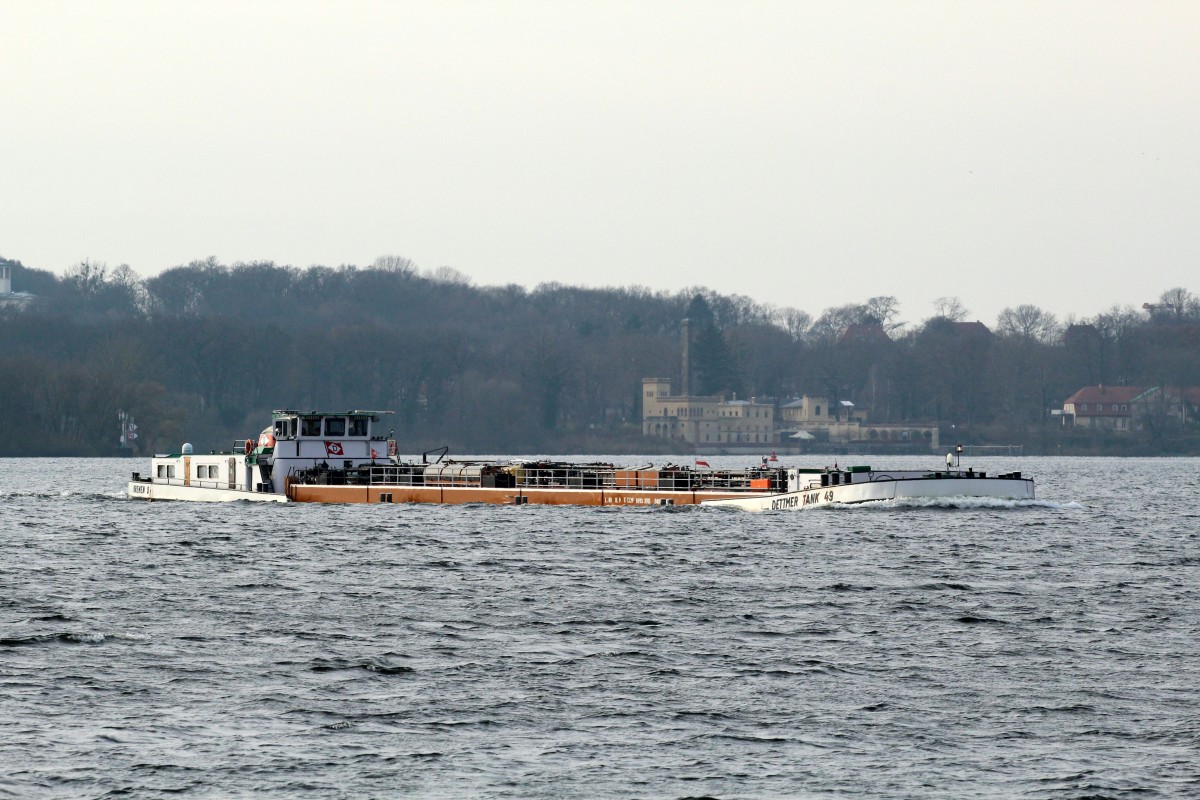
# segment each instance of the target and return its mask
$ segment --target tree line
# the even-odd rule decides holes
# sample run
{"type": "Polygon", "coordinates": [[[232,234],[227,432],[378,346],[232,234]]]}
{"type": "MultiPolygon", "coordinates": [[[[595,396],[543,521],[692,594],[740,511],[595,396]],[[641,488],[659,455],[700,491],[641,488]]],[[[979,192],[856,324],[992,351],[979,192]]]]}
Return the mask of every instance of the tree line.
{"type": "MultiPolygon", "coordinates": [[[[1005,309],[990,326],[969,321],[969,312],[956,297],[939,298],[921,323],[902,323],[896,298],[880,297],[824,310],[819,316],[694,287],[670,293],[637,287],[594,289],[547,283],[536,287],[476,285],[453,269],[423,271],[403,257],[382,257],[369,267],[293,267],[264,263],[224,265],[211,257],[143,279],[129,268],[84,261],[59,276],[12,262],[14,288],[37,295],[35,303],[0,305],[0,455],[107,455],[116,452],[119,411],[131,412],[139,425],[138,453],[175,449],[185,438],[206,449],[223,448],[263,426],[273,408],[371,408],[396,411],[390,422],[405,453],[449,444],[455,452],[632,452],[670,449],[671,444],[641,438],[640,380],[646,376],[667,377],[680,387],[681,320],[689,319],[693,393],[778,399],[807,394],[854,402],[878,422],[933,422],[974,443],[1024,444],[1033,451],[1085,450],[1106,444],[1063,432],[1049,412],[1084,384],[1200,386],[1200,300],[1183,288],[1170,289],[1149,307],[1114,306],[1087,319],[1063,320],[1032,304],[1005,309]]],[[[1161,452],[1192,446],[1194,430],[1160,428],[1144,448],[1161,452]]]]}

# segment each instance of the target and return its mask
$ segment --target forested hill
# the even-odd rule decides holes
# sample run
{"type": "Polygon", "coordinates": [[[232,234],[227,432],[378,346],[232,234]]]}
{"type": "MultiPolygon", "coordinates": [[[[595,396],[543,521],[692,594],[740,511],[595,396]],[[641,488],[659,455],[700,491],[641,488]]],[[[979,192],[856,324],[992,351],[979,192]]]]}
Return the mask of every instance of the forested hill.
{"type": "MultiPolygon", "coordinates": [[[[423,274],[404,258],[387,257],[366,268],[293,268],[261,263],[226,266],[208,258],[143,280],[130,269],[82,262],[61,277],[13,263],[13,290],[37,295],[33,302],[0,304],[0,455],[112,454],[117,446],[119,410],[132,413],[140,426],[139,453],[174,449],[186,438],[202,449],[221,448],[262,428],[272,408],[371,408],[395,410],[395,431],[405,453],[448,444],[457,452],[609,452],[669,448],[640,437],[640,380],[647,376],[668,377],[679,387],[681,319],[691,319],[694,393],[783,398],[803,393],[850,400],[870,411],[873,420],[935,422],[983,440],[1044,446],[1053,432],[1048,411],[1087,384],[1200,385],[1200,306],[1187,290],[1173,289],[1150,311],[1117,306],[1069,327],[1034,305],[1007,309],[993,325],[973,325],[956,299],[940,298],[930,318],[906,326],[890,296],[825,310],[819,317],[695,287],[671,293],[635,288],[588,289],[561,285],[478,287],[452,269],[423,274]]],[[[1169,450],[1185,431],[1162,431],[1153,444],[1169,450]]]]}
{"type": "MultiPolygon", "coordinates": [[[[640,444],[640,379],[647,375],[678,376],[679,323],[698,294],[695,314],[780,353],[793,339],[771,318],[776,312],[742,298],[723,297],[701,290],[667,294],[638,289],[585,289],[546,284],[530,291],[518,286],[476,287],[449,269],[423,275],[404,259],[386,258],[369,268],[294,268],[263,264],[224,266],[212,259],[173,269],[143,281],[129,269],[80,264],[61,277],[17,265],[13,287],[38,295],[37,303],[1,312],[0,447],[5,454],[112,453],[117,442],[119,409],[132,413],[140,426],[139,450],[174,448],[186,438],[205,448],[222,447],[265,426],[272,408],[372,408],[394,410],[397,437],[408,452],[449,442],[457,452],[570,449],[606,440],[629,447],[640,444]]],[[[732,378],[713,392],[743,390],[732,378]]]]}

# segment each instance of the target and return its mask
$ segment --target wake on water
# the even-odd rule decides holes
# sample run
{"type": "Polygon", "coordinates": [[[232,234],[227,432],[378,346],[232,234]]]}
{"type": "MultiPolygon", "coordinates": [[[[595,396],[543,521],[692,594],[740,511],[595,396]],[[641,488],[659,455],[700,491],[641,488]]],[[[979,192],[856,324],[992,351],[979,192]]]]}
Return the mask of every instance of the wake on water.
{"type": "MultiPolygon", "coordinates": [[[[836,503],[807,506],[799,509],[755,512],[752,513],[779,514],[840,511],[847,512],[892,512],[914,510],[987,510],[1012,511],[1028,509],[1072,510],[1083,510],[1084,506],[1075,501],[1061,502],[1039,499],[1023,500],[959,496],[930,498],[900,498],[853,503],[836,503]]],[[[685,505],[646,508],[649,513],[701,511],[725,513],[746,513],[741,509],[729,506],[685,505]]]]}
{"type": "Polygon", "coordinates": [[[863,509],[882,511],[913,509],[938,509],[955,510],[964,509],[1017,510],[1034,508],[1057,510],[1082,510],[1083,506],[1073,501],[1062,503],[1054,501],[1036,499],[1020,500],[996,498],[959,496],[929,498],[900,498],[852,504],[837,503],[827,506],[813,507],[815,508],[844,510],[863,509]]]}

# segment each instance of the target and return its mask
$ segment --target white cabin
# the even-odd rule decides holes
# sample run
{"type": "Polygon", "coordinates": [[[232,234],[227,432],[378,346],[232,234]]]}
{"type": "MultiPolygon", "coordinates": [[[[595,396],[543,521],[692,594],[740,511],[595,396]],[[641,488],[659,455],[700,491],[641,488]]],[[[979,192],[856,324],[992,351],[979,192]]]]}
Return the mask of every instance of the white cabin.
{"type": "Polygon", "coordinates": [[[378,431],[380,418],[393,412],[356,410],[335,412],[277,410],[272,413],[272,425],[261,432],[256,439],[235,442],[230,451],[196,454],[191,444],[184,444],[179,453],[157,454],[152,458],[150,475],[147,479],[135,473],[130,488],[131,495],[167,499],[273,499],[262,495],[285,496],[287,476],[320,465],[339,470],[372,463],[394,463],[397,447],[389,429],[386,435],[378,431]]]}

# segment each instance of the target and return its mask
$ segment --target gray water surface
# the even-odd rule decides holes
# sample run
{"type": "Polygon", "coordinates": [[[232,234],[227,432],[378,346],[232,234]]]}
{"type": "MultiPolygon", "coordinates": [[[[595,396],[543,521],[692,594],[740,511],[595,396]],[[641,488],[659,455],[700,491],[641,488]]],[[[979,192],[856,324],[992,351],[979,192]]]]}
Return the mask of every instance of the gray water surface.
{"type": "MultiPolygon", "coordinates": [[[[759,514],[690,507],[664,509],[144,503],[122,498],[128,473],[147,464],[125,460],[0,459],[0,796],[7,797],[761,797],[1183,797],[1200,795],[1200,462],[1194,459],[974,459],[971,464],[994,473],[1018,469],[1038,479],[1037,502],[891,505],[759,514]]],[[[871,458],[876,466],[902,466],[915,459],[871,458]]]]}

